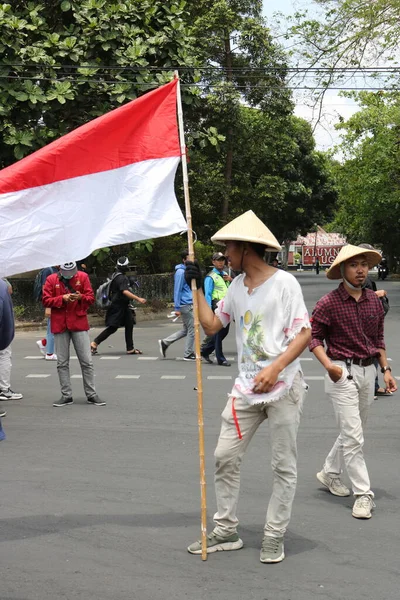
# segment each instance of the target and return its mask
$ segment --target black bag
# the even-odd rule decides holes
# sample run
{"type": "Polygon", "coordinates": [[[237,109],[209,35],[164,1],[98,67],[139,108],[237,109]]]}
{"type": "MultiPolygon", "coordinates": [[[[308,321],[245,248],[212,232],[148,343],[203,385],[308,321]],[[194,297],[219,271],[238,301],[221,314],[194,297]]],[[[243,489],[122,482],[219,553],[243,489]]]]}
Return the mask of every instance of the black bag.
{"type": "Polygon", "coordinates": [[[387,296],[383,296],[379,298],[381,300],[385,315],[385,317],[390,308],[389,301],[387,296]]]}

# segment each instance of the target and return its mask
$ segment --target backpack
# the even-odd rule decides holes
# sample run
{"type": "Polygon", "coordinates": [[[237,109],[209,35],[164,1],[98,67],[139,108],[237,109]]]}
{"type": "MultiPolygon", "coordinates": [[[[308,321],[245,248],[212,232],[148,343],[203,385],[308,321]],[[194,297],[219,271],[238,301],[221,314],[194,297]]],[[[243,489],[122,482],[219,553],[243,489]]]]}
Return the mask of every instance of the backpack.
{"type": "Polygon", "coordinates": [[[42,274],[44,269],[41,269],[37,274],[34,281],[33,290],[33,297],[36,302],[41,302],[42,298],[42,274]]]}
{"type": "Polygon", "coordinates": [[[107,278],[107,280],[98,287],[96,291],[96,304],[99,308],[106,309],[111,305],[111,297],[110,290],[111,284],[116,277],[122,273],[115,273],[111,278],[107,278]]]}

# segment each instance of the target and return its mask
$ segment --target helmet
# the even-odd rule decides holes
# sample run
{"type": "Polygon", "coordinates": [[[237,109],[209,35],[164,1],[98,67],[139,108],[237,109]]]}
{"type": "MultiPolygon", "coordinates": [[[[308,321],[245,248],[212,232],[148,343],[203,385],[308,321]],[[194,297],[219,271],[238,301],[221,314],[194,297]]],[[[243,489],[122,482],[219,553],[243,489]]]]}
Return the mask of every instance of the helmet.
{"type": "Polygon", "coordinates": [[[60,266],[60,270],[61,276],[65,279],[71,279],[77,272],[77,266],[75,262],[67,262],[69,263],[65,263],[60,266]]]}
{"type": "Polygon", "coordinates": [[[116,266],[119,271],[124,272],[128,271],[130,266],[128,257],[124,256],[120,256],[117,261],[116,266]]]}
{"type": "Polygon", "coordinates": [[[371,245],[367,243],[362,243],[358,245],[359,247],[369,250],[375,250],[375,248],[371,245]]]}

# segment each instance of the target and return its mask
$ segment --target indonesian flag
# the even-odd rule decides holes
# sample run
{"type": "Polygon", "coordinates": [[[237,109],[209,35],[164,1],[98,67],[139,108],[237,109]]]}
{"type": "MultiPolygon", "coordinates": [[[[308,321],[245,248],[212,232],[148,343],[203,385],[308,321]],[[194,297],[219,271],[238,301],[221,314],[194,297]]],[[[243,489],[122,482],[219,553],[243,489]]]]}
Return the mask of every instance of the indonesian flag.
{"type": "Polygon", "coordinates": [[[12,275],[47,266],[82,259],[96,249],[146,239],[165,236],[187,230],[187,224],[177,202],[174,191],[174,178],[180,158],[180,150],[176,114],[177,79],[123,106],[95,119],[12,165],[0,171],[0,276],[12,275]]]}

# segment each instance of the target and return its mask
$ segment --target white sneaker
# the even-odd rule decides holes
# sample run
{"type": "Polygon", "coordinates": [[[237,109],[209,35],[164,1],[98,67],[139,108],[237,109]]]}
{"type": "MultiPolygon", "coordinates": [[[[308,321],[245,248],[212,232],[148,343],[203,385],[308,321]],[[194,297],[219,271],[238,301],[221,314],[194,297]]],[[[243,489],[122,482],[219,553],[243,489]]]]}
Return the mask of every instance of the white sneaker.
{"type": "Polygon", "coordinates": [[[3,400],[19,400],[23,398],[23,394],[15,392],[10,388],[7,390],[0,390],[0,399],[3,400]]]}
{"type": "Polygon", "coordinates": [[[363,495],[357,497],[353,506],[352,512],[352,516],[359,519],[369,519],[372,515],[372,511],[376,506],[371,496],[369,495],[363,495]]]}
{"type": "Polygon", "coordinates": [[[327,487],[332,494],[338,496],[342,497],[346,497],[350,495],[350,491],[341,481],[339,477],[333,477],[327,474],[323,470],[316,474],[317,479],[326,487],[327,487]]]}
{"type": "Polygon", "coordinates": [[[45,356],[45,360],[48,361],[57,361],[57,356],[54,352],[53,354],[46,354],[45,356]]]}
{"type": "Polygon", "coordinates": [[[43,345],[42,340],[38,340],[36,343],[39,349],[43,356],[47,355],[46,354],[46,347],[43,345]]]}

